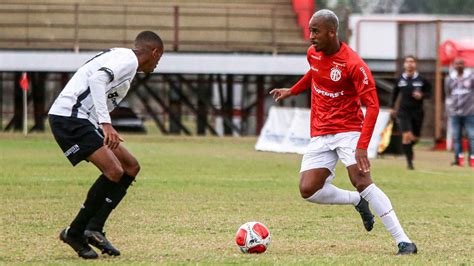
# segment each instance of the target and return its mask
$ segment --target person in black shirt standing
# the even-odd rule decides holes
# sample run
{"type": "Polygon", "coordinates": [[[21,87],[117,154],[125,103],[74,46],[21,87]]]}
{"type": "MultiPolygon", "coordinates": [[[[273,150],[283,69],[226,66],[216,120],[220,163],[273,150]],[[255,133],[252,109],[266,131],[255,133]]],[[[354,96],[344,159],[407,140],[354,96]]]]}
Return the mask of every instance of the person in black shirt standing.
{"type": "Polygon", "coordinates": [[[402,132],[402,138],[403,150],[407,160],[407,168],[413,171],[413,145],[417,143],[420,136],[424,114],[423,109],[423,100],[429,98],[431,94],[431,84],[417,72],[416,65],[416,58],[413,56],[407,56],[404,60],[404,73],[398,78],[394,88],[391,102],[392,114],[396,113],[402,132]],[[401,98],[398,110],[395,113],[395,105],[399,94],[401,94],[401,98]]]}

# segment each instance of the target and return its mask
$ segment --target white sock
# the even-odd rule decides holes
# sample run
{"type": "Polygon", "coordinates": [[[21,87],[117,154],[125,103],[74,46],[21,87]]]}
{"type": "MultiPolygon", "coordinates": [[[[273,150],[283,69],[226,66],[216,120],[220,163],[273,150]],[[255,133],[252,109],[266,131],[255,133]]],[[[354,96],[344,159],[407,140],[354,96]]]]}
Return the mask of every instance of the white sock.
{"type": "Polygon", "coordinates": [[[305,200],[315,203],[324,204],[337,204],[341,205],[346,204],[351,204],[355,206],[360,202],[360,196],[358,192],[354,191],[343,190],[335,186],[330,183],[325,183],[323,187],[305,200]]]}
{"type": "Polygon", "coordinates": [[[375,184],[371,184],[363,191],[360,194],[364,199],[368,201],[370,205],[380,218],[385,227],[394,238],[397,244],[401,242],[405,242],[412,243],[408,237],[401,226],[389,199],[383,191],[378,188],[375,184]]]}

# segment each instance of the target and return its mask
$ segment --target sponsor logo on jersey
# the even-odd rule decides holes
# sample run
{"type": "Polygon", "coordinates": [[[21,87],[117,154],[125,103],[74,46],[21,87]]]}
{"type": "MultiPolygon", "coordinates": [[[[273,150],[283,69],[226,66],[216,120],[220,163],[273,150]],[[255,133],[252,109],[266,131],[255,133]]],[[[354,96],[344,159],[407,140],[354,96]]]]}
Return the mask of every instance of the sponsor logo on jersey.
{"type": "Polygon", "coordinates": [[[453,90],[451,94],[454,95],[462,95],[470,93],[472,91],[468,88],[459,87],[454,89],[453,90]]]}
{"type": "Polygon", "coordinates": [[[398,83],[398,87],[404,87],[408,85],[406,81],[404,80],[400,80],[398,83]]]}
{"type": "Polygon", "coordinates": [[[367,85],[369,84],[367,83],[369,83],[367,74],[364,68],[362,67],[360,67],[360,70],[364,76],[364,78],[363,83],[367,85]]]}
{"type": "Polygon", "coordinates": [[[315,86],[314,87],[315,92],[321,95],[326,96],[332,98],[336,98],[344,95],[344,91],[335,92],[335,93],[325,91],[320,89],[315,86]]]}
{"type": "Polygon", "coordinates": [[[333,61],[332,64],[333,64],[337,67],[344,67],[347,65],[344,63],[340,63],[333,61]]]}
{"type": "Polygon", "coordinates": [[[80,147],[76,144],[71,147],[65,152],[64,153],[65,156],[68,157],[72,154],[74,154],[80,150],[80,147]]]}
{"type": "Polygon", "coordinates": [[[415,87],[422,87],[423,86],[423,82],[421,81],[416,81],[411,84],[415,87]]]}
{"type": "Polygon", "coordinates": [[[342,75],[342,71],[336,66],[331,69],[330,76],[331,80],[335,81],[339,81],[340,80],[342,75]]]}
{"type": "Polygon", "coordinates": [[[115,107],[119,106],[118,105],[116,98],[120,95],[116,92],[114,92],[107,95],[108,99],[110,99],[112,103],[114,106],[115,107]]]}

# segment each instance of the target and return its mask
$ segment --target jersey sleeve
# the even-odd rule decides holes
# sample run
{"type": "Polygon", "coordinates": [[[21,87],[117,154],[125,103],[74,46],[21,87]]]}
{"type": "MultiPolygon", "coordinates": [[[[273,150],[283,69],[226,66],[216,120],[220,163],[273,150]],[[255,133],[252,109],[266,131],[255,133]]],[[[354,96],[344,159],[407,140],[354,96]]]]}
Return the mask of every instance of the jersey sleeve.
{"type": "Polygon", "coordinates": [[[376,89],[374,80],[372,74],[370,70],[365,63],[361,60],[356,64],[355,64],[351,72],[351,74],[354,86],[359,96],[360,95],[361,95],[372,90],[376,89]]]}
{"type": "Polygon", "coordinates": [[[352,78],[354,86],[360,98],[362,104],[366,106],[366,112],[362,128],[361,133],[357,146],[358,149],[367,149],[374,130],[375,125],[379,111],[379,104],[374,80],[372,76],[371,72],[365,63],[361,59],[354,67],[352,71],[352,78]]]}
{"type": "Polygon", "coordinates": [[[125,77],[135,73],[136,71],[137,60],[133,52],[125,51],[112,51],[109,57],[109,59],[102,63],[97,70],[89,77],[88,82],[99,123],[111,123],[109,112],[107,105],[106,92],[107,94],[107,86],[115,80],[120,80],[125,77]]]}
{"type": "MultiPolygon", "coordinates": [[[[290,89],[290,91],[293,95],[297,95],[302,92],[310,88],[311,87],[312,79],[312,72],[310,68],[307,73],[290,89]]],[[[310,64],[310,60],[311,46],[310,46],[307,51],[307,58],[308,64],[310,64]]]]}
{"type": "Polygon", "coordinates": [[[361,132],[357,146],[358,149],[367,149],[375,126],[379,111],[379,104],[376,90],[371,90],[365,93],[360,96],[361,103],[366,106],[366,112],[361,132]]]}
{"type": "Polygon", "coordinates": [[[109,77],[109,82],[116,80],[120,80],[123,76],[128,76],[137,71],[137,60],[134,54],[127,51],[127,53],[121,51],[116,54],[112,54],[109,60],[105,61],[100,67],[97,71],[103,71],[107,73],[109,77]]]}
{"type": "Polygon", "coordinates": [[[105,72],[97,71],[88,79],[88,83],[94,105],[98,120],[99,124],[106,123],[111,123],[111,119],[107,108],[106,99],[106,90],[107,86],[110,82],[110,76],[105,72]]]}
{"type": "Polygon", "coordinates": [[[294,95],[296,95],[310,88],[311,86],[312,76],[311,69],[290,89],[290,92],[294,95]]]}

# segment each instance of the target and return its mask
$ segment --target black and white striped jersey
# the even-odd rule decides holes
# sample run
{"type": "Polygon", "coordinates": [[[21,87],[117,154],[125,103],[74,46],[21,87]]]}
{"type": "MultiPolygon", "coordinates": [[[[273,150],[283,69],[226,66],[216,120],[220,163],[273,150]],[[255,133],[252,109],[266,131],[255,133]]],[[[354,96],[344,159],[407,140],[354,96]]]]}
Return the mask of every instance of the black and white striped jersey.
{"type": "Polygon", "coordinates": [[[130,87],[131,82],[136,74],[138,66],[138,60],[136,55],[131,49],[123,48],[112,48],[98,54],[80,67],[67,84],[53,104],[48,114],[61,116],[81,118],[89,119],[93,124],[97,126],[101,123],[111,123],[109,112],[111,112],[126,95],[130,87]]]}

